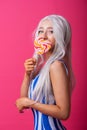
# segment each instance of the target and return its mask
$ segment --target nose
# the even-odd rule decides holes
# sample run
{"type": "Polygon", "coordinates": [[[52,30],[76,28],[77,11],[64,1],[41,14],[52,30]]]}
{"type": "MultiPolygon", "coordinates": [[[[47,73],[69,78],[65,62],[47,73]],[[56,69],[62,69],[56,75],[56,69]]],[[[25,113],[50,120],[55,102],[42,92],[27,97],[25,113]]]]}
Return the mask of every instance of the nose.
{"type": "Polygon", "coordinates": [[[44,32],[42,35],[43,40],[44,39],[45,39],[49,38],[47,36],[47,32],[44,32]]]}

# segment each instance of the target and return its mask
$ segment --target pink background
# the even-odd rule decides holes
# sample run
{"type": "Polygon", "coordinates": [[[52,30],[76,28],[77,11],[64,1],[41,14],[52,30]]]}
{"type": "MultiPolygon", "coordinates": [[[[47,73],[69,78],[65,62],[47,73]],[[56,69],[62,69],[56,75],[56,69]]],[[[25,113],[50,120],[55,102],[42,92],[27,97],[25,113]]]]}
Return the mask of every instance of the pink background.
{"type": "Polygon", "coordinates": [[[26,0],[0,0],[0,130],[33,130],[33,116],[31,110],[29,111],[25,111],[25,113],[24,114],[20,114],[15,106],[15,100],[19,97],[20,93],[20,89],[21,83],[23,79],[24,70],[24,66],[23,66],[25,59],[29,58],[32,56],[33,50],[32,33],[33,31],[40,19],[46,15],[53,14],[58,14],[62,15],[68,19],[71,24],[72,28],[73,37],[72,38],[72,59],[73,67],[77,81],[75,90],[74,91],[72,97],[72,107],[71,114],[70,118],[66,121],[64,121],[64,123],[68,130],[86,130],[87,128],[87,123],[86,119],[87,113],[87,103],[86,99],[87,91],[87,81],[86,77],[87,69],[86,70],[87,64],[87,60],[86,56],[87,48],[87,25],[86,27],[87,19],[86,13],[87,11],[87,1],[85,0],[47,0],[41,1],[43,0],[30,0],[32,1],[26,0]]]}

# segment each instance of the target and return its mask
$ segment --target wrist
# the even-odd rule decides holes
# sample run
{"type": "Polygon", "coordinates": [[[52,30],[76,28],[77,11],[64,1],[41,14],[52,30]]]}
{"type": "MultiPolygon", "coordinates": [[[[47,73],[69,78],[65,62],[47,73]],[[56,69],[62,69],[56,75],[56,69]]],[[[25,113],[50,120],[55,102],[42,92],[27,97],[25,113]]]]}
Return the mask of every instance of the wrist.
{"type": "Polygon", "coordinates": [[[33,107],[37,102],[38,101],[31,100],[31,103],[29,103],[29,107],[32,108],[33,108],[33,107]]]}
{"type": "Polygon", "coordinates": [[[26,78],[30,78],[30,74],[26,72],[25,71],[24,77],[26,78]]]}

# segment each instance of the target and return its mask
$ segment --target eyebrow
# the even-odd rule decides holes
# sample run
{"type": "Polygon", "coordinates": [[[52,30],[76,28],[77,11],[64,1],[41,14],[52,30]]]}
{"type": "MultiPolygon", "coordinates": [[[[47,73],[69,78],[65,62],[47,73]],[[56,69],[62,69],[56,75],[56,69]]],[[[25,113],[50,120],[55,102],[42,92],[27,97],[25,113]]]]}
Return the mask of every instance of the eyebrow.
{"type": "MultiPolygon", "coordinates": [[[[47,29],[53,29],[53,27],[47,27],[47,29]]],[[[39,29],[44,29],[44,27],[39,27],[39,29]]]]}

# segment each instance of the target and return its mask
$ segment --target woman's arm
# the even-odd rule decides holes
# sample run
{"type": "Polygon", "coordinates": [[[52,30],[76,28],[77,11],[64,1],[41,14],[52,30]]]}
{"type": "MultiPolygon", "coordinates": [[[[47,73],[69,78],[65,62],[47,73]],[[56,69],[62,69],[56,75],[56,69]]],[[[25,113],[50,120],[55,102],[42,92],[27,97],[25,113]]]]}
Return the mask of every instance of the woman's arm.
{"type": "Polygon", "coordinates": [[[25,73],[23,81],[21,86],[20,97],[27,97],[28,95],[28,91],[30,80],[30,76],[25,73]]]}
{"type": "MultiPolygon", "coordinates": [[[[44,114],[60,119],[64,120],[68,118],[70,113],[70,96],[69,85],[68,76],[66,75],[66,71],[63,64],[57,61],[55,61],[50,67],[50,78],[52,83],[54,95],[56,103],[56,105],[52,105],[44,104],[38,103],[40,102],[34,103],[36,102],[27,98],[23,99],[18,99],[20,100],[16,103],[20,104],[23,104],[25,108],[26,107],[30,107],[39,111],[43,113],[44,114]],[[18,103],[19,102],[21,103],[18,103]]],[[[21,105],[18,106],[19,109],[23,109],[23,106],[21,105]]]]}
{"type": "Polygon", "coordinates": [[[27,59],[24,64],[25,69],[25,73],[23,81],[21,87],[20,97],[27,97],[28,95],[28,90],[30,82],[31,77],[30,79],[31,74],[34,69],[35,63],[36,65],[36,60],[33,58],[29,59],[27,59]]]}

